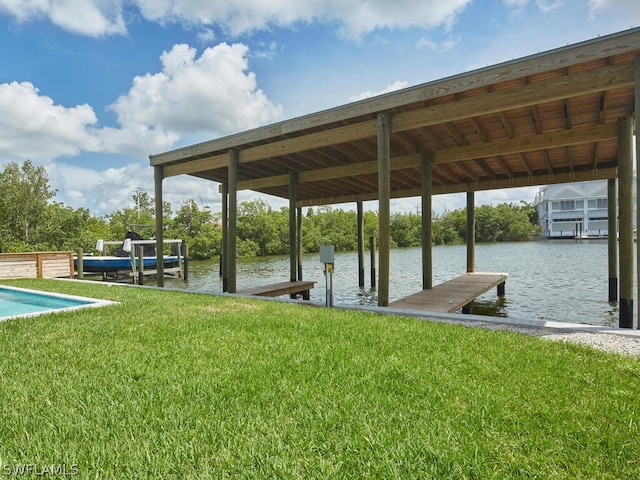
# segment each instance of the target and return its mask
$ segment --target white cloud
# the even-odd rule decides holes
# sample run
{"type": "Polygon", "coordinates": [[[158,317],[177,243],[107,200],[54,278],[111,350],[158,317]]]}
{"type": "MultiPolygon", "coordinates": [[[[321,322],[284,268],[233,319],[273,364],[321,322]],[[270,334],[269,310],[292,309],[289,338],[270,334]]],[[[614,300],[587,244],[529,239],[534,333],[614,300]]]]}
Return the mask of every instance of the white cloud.
{"type": "Polygon", "coordinates": [[[122,0],[117,0],[0,0],[0,12],[4,10],[15,17],[20,23],[41,18],[47,18],[54,24],[71,32],[91,36],[101,36],[111,34],[126,34],[126,27],[122,12],[122,0]]]}
{"type": "Polygon", "coordinates": [[[144,18],[150,21],[161,23],[177,22],[189,27],[217,25],[230,34],[237,35],[274,26],[289,27],[299,22],[326,22],[339,25],[342,32],[349,37],[358,38],[365,34],[382,28],[429,27],[444,25],[451,25],[458,14],[471,0],[397,0],[393,2],[386,0],[310,0],[306,1],[292,0],[143,0],[25,0],[0,0],[0,11],[4,10],[21,22],[47,17],[55,25],[75,33],[93,36],[127,33],[124,9],[137,8],[144,18]]]}
{"type": "Polygon", "coordinates": [[[175,45],[171,51],[163,53],[161,57],[163,67],[162,72],[136,77],[129,92],[119,98],[111,107],[117,113],[119,122],[126,131],[142,131],[149,134],[157,133],[160,137],[166,131],[167,141],[175,141],[175,135],[206,133],[211,137],[243,130],[278,120],[282,117],[282,108],[271,103],[262,90],[258,89],[255,74],[246,72],[248,65],[246,58],[249,48],[241,44],[229,45],[224,43],[205,50],[198,58],[195,49],[186,45],[175,45]]]}
{"type": "Polygon", "coordinates": [[[360,93],[349,98],[349,102],[353,102],[388,93],[406,88],[409,82],[403,81],[396,81],[393,83],[388,85],[383,90],[375,92],[368,91],[360,93]]]}
{"type": "Polygon", "coordinates": [[[100,127],[92,106],[84,104],[69,108],[55,104],[53,99],[43,95],[29,82],[0,84],[0,160],[23,160],[27,158],[40,162],[63,156],[74,156],[83,152],[116,153],[145,158],[150,154],[168,150],[183,137],[205,134],[208,138],[247,129],[279,120],[282,115],[282,108],[271,103],[257,85],[255,74],[246,71],[248,66],[246,58],[248,50],[247,46],[222,44],[205,50],[200,57],[196,57],[196,50],[185,45],[178,45],[162,55],[163,72],[136,77],[130,90],[110,107],[117,113],[119,125],[115,127],[100,127]]]}
{"type": "Polygon", "coordinates": [[[450,36],[450,37],[443,41],[437,42],[427,38],[422,38],[417,44],[417,48],[427,48],[435,52],[443,53],[450,50],[457,46],[458,40],[450,36]]]}
{"type": "Polygon", "coordinates": [[[636,0],[589,0],[588,4],[589,8],[590,17],[593,18],[608,11],[619,9],[623,10],[630,22],[630,25],[636,22],[640,21],[640,3],[636,0]]]}
{"type": "MultiPolygon", "coordinates": [[[[564,2],[563,0],[535,0],[535,4],[541,11],[546,12],[554,10],[563,6],[564,2]]],[[[503,0],[503,4],[508,7],[517,10],[522,10],[532,1],[528,0],[503,0]]]]}
{"type": "Polygon", "coordinates": [[[97,151],[100,147],[100,143],[91,131],[98,121],[92,108],[85,104],[69,108],[55,104],[51,97],[40,95],[36,87],[28,82],[19,83],[12,82],[7,84],[0,84],[0,131],[4,133],[0,137],[0,158],[41,161],[48,160],[56,157],[76,155],[82,151],[97,151]]]}

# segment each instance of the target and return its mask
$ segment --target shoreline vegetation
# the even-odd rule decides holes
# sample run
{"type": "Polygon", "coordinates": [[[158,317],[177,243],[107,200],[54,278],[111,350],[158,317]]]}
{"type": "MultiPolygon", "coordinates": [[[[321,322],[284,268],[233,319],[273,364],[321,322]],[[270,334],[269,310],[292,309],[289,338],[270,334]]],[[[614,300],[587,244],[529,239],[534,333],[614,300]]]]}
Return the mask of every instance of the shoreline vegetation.
{"type": "MultiPolygon", "coordinates": [[[[0,173],[0,253],[39,251],[76,251],[81,248],[88,253],[94,251],[97,240],[122,240],[127,231],[133,229],[147,239],[155,235],[155,199],[144,191],[137,191],[131,196],[132,204],[102,217],[93,216],[86,208],[74,209],[54,201],[55,191],[51,190],[45,168],[35,167],[28,159],[21,166],[14,162],[7,164],[0,173]]],[[[287,206],[276,210],[263,200],[241,202],[238,209],[237,224],[237,255],[244,258],[286,254],[289,250],[289,215],[287,206]]],[[[220,255],[222,237],[220,215],[193,200],[184,200],[175,211],[168,202],[164,203],[164,237],[186,240],[192,260],[212,259],[220,255]]],[[[475,208],[476,239],[477,243],[530,240],[540,233],[535,208],[527,202],[517,204],[483,205],[475,208]]],[[[333,245],[336,251],[353,251],[357,249],[357,215],[355,211],[325,206],[303,209],[302,246],[304,252],[318,252],[321,245],[333,245]]],[[[466,208],[432,215],[433,245],[460,244],[466,242],[466,208]]],[[[409,247],[421,245],[421,216],[418,212],[398,213],[392,215],[390,221],[390,247],[409,247]]],[[[378,217],[375,211],[365,211],[364,216],[364,237],[378,236],[378,217]]]]}
{"type": "Polygon", "coordinates": [[[3,473],[16,466],[63,466],[85,478],[458,478],[637,478],[640,474],[640,436],[635,402],[640,394],[640,359],[558,341],[554,342],[510,331],[497,331],[407,318],[259,300],[82,282],[43,280],[3,281],[11,285],[114,300],[119,305],[0,322],[2,372],[0,442],[3,473]]]}

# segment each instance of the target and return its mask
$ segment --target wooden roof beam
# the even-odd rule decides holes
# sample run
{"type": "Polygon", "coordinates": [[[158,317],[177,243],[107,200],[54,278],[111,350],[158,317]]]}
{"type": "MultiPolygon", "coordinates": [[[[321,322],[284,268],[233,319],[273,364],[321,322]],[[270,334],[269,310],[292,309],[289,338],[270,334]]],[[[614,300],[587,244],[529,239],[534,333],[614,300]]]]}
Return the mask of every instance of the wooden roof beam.
{"type": "Polygon", "coordinates": [[[489,166],[484,159],[480,158],[476,159],[475,160],[475,161],[482,170],[491,178],[495,178],[495,173],[489,166]]]}
{"type": "Polygon", "coordinates": [[[506,113],[504,112],[499,112],[498,115],[500,119],[508,138],[513,138],[515,135],[514,131],[513,126],[506,113]]]}
{"type": "Polygon", "coordinates": [[[453,123],[449,122],[443,122],[442,126],[452,138],[458,146],[465,146],[469,144],[465,137],[462,133],[453,123]]]}
{"type": "Polygon", "coordinates": [[[460,169],[467,177],[473,181],[473,183],[478,183],[479,181],[479,176],[470,168],[463,162],[455,162],[454,165],[460,169]]]}
{"type": "Polygon", "coordinates": [[[448,180],[454,183],[458,183],[458,179],[452,175],[448,166],[449,165],[441,165],[437,166],[433,166],[433,172],[440,175],[440,176],[444,178],[444,184],[448,180]]]}
{"type": "Polygon", "coordinates": [[[420,146],[411,138],[410,138],[406,132],[397,132],[392,135],[392,142],[400,144],[403,150],[403,154],[412,154],[420,152],[420,146]]]}
{"type": "Polygon", "coordinates": [[[542,133],[543,129],[542,120],[539,109],[537,105],[535,105],[531,106],[532,112],[534,127],[535,132],[538,134],[542,133]]]}
{"type": "Polygon", "coordinates": [[[592,167],[594,170],[597,169],[598,162],[599,158],[599,150],[600,146],[599,142],[595,142],[594,145],[593,159],[593,163],[592,167]]]}
{"type": "MultiPolygon", "coordinates": [[[[432,191],[434,195],[446,194],[458,192],[492,190],[496,189],[520,187],[594,180],[617,178],[617,169],[614,165],[594,171],[590,169],[571,172],[556,172],[552,177],[545,173],[540,175],[520,176],[512,178],[481,181],[476,183],[458,184],[453,185],[449,184],[434,186],[432,191]]],[[[377,200],[377,192],[365,194],[306,199],[297,203],[299,207],[336,204],[361,201],[377,200]]],[[[391,192],[391,198],[399,198],[416,197],[421,195],[421,187],[404,190],[395,190],[391,192]]]]}
{"type": "Polygon", "coordinates": [[[163,177],[169,177],[184,174],[192,174],[208,170],[213,170],[227,167],[229,162],[227,153],[210,156],[186,162],[174,164],[166,165],[163,170],[163,177]]]}
{"type": "Polygon", "coordinates": [[[494,157],[499,166],[504,170],[506,175],[510,178],[514,177],[513,176],[513,173],[504,159],[501,155],[498,155],[494,157]]]}
{"type": "Polygon", "coordinates": [[[433,152],[433,164],[489,157],[553,148],[569,145],[578,145],[600,140],[604,140],[617,138],[616,123],[607,123],[607,124],[579,127],[569,130],[563,130],[542,134],[484,143],[480,144],[474,144],[464,147],[454,147],[433,152]]]}
{"type": "Polygon", "coordinates": [[[488,142],[489,140],[485,130],[482,128],[478,120],[474,118],[470,118],[469,121],[480,138],[482,142],[488,142]]]}
{"type": "Polygon", "coordinates": [[[567,99],[564,103],[565,125],[567,129],[571,129],[572,128],[572,124],[571,103],[571,99],[567,99]]]}
{"type": "Polygon", "coordinates": [[[444,149],[445,146],[441,139],[435,134],[427,127],[422,127],[417,129],[418,133],[424,137],[430,144],[428,150],[435,150],[444,149]]]}
{"type": "Polygon", "coordinates": [[[549,174],[551,175],[553,174],[553,170],[549,156],[547,149],[543,149],[541,152],[545,161],[546,166],[549,174]]]}
{"type": "Polygon", "coordinates": [[[600,103],[599,123],[603,123],[606,121],[606,117],[609,100],[610,95],[608,90],[605,90],[602,94],[601,96],[600,103]]]}
{"type": "Polygon", "coordinates": [[[517,155],[526,171],[528,173],[529,177],[533,177],[533,173],[531,168],[528,163],[524,157],[524,153],[518,152],[517,155]]]}

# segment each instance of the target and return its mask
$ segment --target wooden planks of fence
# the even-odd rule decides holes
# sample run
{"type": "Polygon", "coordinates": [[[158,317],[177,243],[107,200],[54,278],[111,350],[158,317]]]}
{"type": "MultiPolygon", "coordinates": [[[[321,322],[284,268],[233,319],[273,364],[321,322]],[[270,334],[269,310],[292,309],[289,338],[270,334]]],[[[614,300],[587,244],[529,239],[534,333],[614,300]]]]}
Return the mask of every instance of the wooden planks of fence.
{"type": "Polygon", "coordinates": [[[0,254],[0,279],[31,278],[49,278],[70,277],[74,277],[74,263],[73,252],[27,252],[23,253],[4,253],[0,254]]]}

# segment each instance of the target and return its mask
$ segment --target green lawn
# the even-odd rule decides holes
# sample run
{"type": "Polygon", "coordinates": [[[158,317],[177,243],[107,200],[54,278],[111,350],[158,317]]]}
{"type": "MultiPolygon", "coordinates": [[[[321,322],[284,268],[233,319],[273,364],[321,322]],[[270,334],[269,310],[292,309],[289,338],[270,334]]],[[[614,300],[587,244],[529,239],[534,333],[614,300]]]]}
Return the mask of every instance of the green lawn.
{"type": "Polygon", "coordinates": [[[0,478],[24,466],[63,467],[82,478],[400,478],[590,478],[640,478],[640,360],[517,334],[433,323],[420,320],[272,302],[75,282],[25,281],[4,282],[13,285],[116,300],[120,305],[0,322],[0,478]]]}

